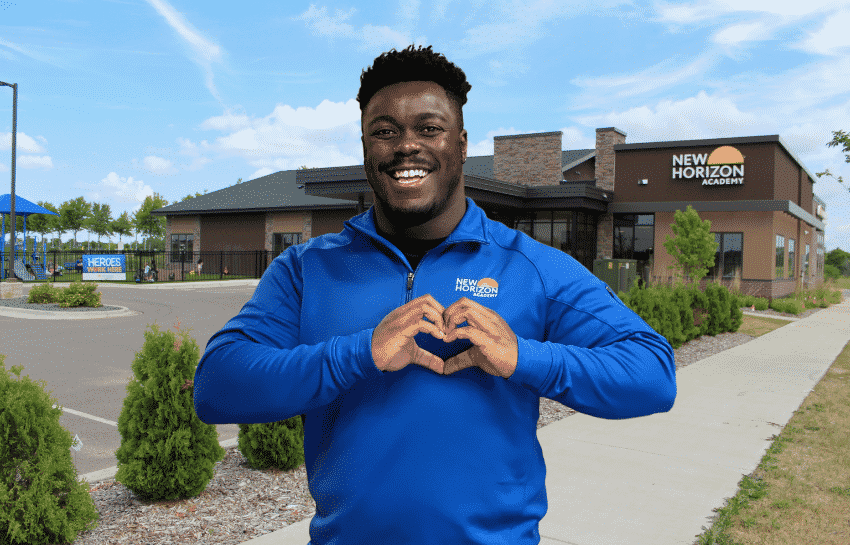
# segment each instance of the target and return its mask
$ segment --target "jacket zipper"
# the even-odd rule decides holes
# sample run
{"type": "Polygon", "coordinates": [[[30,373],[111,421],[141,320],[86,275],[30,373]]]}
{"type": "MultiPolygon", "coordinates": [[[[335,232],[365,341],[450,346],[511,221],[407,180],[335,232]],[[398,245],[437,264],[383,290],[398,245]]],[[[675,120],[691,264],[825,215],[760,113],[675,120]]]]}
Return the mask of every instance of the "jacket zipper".
{"type": "Polygon", "coordinates": [[[415,274],[414,272],[408,272],[407,279],[407,286],[406,303],[410,302],[411,298],[413,282],[415,274]]]}

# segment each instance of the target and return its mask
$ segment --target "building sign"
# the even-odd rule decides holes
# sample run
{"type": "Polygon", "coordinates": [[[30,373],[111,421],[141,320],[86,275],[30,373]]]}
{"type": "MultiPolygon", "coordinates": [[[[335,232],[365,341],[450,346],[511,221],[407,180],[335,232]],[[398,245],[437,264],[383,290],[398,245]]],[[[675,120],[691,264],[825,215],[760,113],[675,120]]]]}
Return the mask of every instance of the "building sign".
{"type": "Polygon", "coordinates": [[[126,256],[123,254],[108,254],[104,255],[83,255],[82,258],[83,263],[82,280],[126,280],[126,256]]]}
{"type": "Polygon", "coordinates": [[[702,185],[742,185],[744,180],[744,157],[737,149],[731,146],[721,146],[709,154],[681,154],[672,156],[672,179],[695,179],[702,180],[702,185]]]}

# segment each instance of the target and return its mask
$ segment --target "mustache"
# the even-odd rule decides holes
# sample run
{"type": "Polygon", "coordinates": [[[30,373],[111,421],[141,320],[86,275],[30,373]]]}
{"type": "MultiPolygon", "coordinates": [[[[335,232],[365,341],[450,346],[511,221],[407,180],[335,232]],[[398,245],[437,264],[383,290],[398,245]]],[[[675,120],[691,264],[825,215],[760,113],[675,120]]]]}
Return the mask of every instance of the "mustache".
{"type": "Polygon", "coordinates": [[[433,166],[427,162],[406,159],[390,162],[392,163],[384,163],[379,165],[379,170],[384,171],[389,171],[399,169],[403,164],[408,169],[414,169],[421,168],[427,170],[436,170],[433,166]]]}

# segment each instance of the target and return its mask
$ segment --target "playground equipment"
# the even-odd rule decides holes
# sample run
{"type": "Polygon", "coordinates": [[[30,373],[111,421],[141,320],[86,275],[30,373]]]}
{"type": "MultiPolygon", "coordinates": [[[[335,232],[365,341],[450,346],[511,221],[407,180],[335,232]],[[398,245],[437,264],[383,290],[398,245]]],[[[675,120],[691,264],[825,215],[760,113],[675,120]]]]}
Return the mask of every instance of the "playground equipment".
{"type": "MultiPolygon", "coordinates": [[[[43,247],[41,263],[38,259],[37,242],[35,240],[31,260],[28,260],[26,245],[26,218],[32,214],[47,214],[58,215],[58,214],[16,195],[16,216],[23,216],[23,246],[17,244],[17,241],[12,241],[12,249],[10,259],[15,276],[24,281],[33,281],[37,278],[42,279],[48,278],[44,266],[46,262],[46,242],[42,236],[43,247]],[[18,258],[17,255],[22,255],[23,259],[18,258]]],[[[11,194],[0,195],[0,214],[4,214],[2,222],[2,235],[0,235],[0,279],[5,280],[7,274],[5,250],[5,214],[11,214],[11,194]]]]}

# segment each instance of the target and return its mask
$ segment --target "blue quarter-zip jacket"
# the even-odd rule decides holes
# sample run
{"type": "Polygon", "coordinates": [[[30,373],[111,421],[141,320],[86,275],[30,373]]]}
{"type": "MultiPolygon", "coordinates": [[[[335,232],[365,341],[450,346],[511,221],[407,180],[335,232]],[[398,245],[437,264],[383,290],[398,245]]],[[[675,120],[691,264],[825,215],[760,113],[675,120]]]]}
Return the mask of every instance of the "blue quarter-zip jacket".
{"type": "MultiPolygon", "coordinates": [[[[467,196],[467,211],[451,235],[423,257],[414,272],[403,253],[376,232],[373,207],[345,222],[343,232],[315,237],[280,254],[264,273],[251,299],[209,342],[194,376],[194,406],[199,419],[208,424],[277,422],[303,413],[306,417],[304,446],[306,469],[316,511],[310,526],[311,545],[395,544],[418,545],[473,544],[539,544],[538,524],[546,512],[545,463],[536,432],[541,395],[598,418],[623,419],[670,411],[676,394],[674,354],[670,345],[574,258],[491,219],[467,196]],[[372,331],[395,308],[428,293],[446,307],[463,296],[497,312],[515,332],[519,349],[516,370],[508,379],[492,376],[475,367],[444,376],[412,363],[396,373],[378,371],[372,356],[372,331]]],[[[445,359],[472,346],[466,338],[449,343],[420,332],[415,342],[445,359]]]]}

